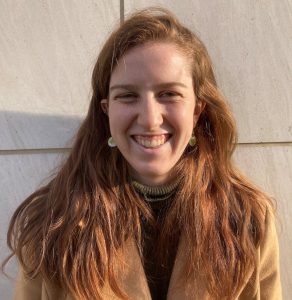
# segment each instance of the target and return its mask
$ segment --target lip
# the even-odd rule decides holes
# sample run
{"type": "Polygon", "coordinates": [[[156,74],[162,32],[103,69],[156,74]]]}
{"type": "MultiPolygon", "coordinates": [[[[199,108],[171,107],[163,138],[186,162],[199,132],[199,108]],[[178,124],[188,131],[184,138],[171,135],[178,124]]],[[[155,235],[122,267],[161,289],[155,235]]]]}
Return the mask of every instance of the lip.
{"type": "Polygon", "coordinates": [[[161,137],[162,135],[166,137],[166,141],[167,140],[173,135],[169,133],[156,133],[148,134],[142,133],[140,134],[131,134],[130,136],[133,138],[138,136],[141,137],[149,138],[150,137],[161,137]]]}
{"type": "Polygon", "coordinates": [[[172,135],[173,134],[167,133],[157,133],[155,134],[134,134],[130,136],[132,141],[141,149],[144,151],[151,153],[159,150],[160,149],[171,139],[172,135]],[[137,142],[136,138],[138,137],[142,137],[146,139],[152,137],[156,138],[157,136],[157,139],[161,138],[161,136],[165,136],[165,140],[164,144],[160,145],[156,147],[146,147],[137,142]]]}

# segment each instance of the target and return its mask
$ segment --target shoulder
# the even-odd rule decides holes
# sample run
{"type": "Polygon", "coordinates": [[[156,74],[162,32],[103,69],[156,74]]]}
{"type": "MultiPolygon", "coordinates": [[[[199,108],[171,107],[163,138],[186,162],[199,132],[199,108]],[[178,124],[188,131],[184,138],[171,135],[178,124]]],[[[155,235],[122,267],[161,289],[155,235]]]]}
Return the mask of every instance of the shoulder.
{"type": "Polygon", "coordinates": [[[40,276],[37,277],[32,279],[33,278],[28,278],[25,274],[24,270],[20,267],[19,272],[17,278],[15,289],[14,299],[17,300],[27,300],[32,299],[30,300],[39,299],[43,299],[41,298],[42,290],[42,280],[40,276]]]}
{"type": "Polygon", "coordinates": [[[261,293],[265,293],[267,297],[262,299],[280,299],[281,291],[280,275],[279,258],[279,247],[275,221],[275,217],[274,213],[271,208],[267,208],[265,216],[265,231],[259,247],[259,281],[261,293]]]}
{"type": "Polygon", "coordinates": [[[52,299],[74,300],[70,296],[65,293],[59,288],[48,285],[40,274],[34,278],[30,278],[27,276],[22,268],[20,268],[16,282],[14,296],[13,300],[54,300],[52,299]]]}
{"type": "Polygon", "coordinates": [[[282,300],[282,295],[280,277],[279,254],[279,247],[277,234],[275,220],[275,215],[272,208],[268,207],[265,211],[264,216],[264,230],[262,238],[256,254],[257,259],[256,261],[256,265],[253,271],[249,274],[247,282],[237,299],[244,300],[252,299],[271,300],[282,300]]]}
{"type": "Polygon", "coordinates": [[[265,268],[265,263],[273,257],[277,256],[278,258],[279,254],[278,240],[275,221],[275,214],[272,208],[267,208],[265,213],[264,234],[260,243],[260,260],[262,263],[262,267],[265,268]]]}

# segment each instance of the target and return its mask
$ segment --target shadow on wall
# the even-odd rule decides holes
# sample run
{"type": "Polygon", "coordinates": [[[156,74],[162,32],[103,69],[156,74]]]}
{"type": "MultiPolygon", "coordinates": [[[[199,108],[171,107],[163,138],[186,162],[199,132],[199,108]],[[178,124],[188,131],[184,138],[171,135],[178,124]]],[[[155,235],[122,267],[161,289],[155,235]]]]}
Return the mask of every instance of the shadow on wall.
{"type": "Polygon", "coordinates": [[[6,111],[0,111],[0,150],[14,150],[37,149],[66,148],[70,147],[72,140],[82,121],[82,116],[51,115],[47,114],[38,114],[22,112],[6,111]]]}

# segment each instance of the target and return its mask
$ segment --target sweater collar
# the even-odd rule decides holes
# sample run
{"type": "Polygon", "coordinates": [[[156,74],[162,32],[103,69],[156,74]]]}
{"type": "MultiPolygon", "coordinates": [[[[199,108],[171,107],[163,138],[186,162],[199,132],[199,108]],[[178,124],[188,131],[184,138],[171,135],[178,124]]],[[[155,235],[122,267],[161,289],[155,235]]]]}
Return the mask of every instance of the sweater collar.
{"type": "Polygon", "coordinates": [[[143,195],[146,201],[151,202],[163,201],[169,198],[174,194],[179,183],[179,181],[171,182],[173,183],[165,185],[159,186],[148,186],[140,183],[136,181],[132,181],[132,184],[134,188],[139,194],[143,195]]]}

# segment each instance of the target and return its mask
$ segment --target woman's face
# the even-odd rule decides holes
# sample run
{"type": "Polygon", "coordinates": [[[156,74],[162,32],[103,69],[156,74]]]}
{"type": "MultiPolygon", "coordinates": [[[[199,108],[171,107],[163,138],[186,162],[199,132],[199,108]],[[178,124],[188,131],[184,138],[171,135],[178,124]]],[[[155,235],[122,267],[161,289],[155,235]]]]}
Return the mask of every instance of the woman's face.
{"type": "Polygon", "coordinates": [[[120,151],[129,164],[132,177],[141,183],[152,186],[165,184],[172,180],[171,171],[182,155],[188,143],[202,108],[200,103],[196,105],[196,101],[189,62],[175,45],[167,43],[149,43],[132,49],[120,59],[111,76],[109,92],[109,99],[102,99],[102,107],[108,114],[111,134],[120,151]]]}

